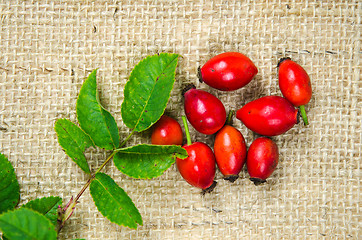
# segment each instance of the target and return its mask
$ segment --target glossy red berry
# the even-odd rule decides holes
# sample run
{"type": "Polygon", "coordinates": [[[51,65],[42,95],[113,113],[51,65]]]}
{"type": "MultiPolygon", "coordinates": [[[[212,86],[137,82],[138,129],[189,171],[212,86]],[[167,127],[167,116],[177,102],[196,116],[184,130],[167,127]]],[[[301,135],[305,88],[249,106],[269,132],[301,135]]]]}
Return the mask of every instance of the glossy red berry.
{"type": "Polygon", "coordinates": [[[312,94],[311,84],[309,76],[305,70],[300,65],[293,61],[289,58],[282,58],[279,62],[278,66],[279,68],[278,72],[279,82],[279,86],[283,96],[295,106],[299,106],[307,104],[310,101],[312,94]]]}
{"type": "Polygon", "coordinates": [[[236,52],[226,52],[213,57],[204,64],[199,70],[199,76],[200,80],[212,87],[224,91],[230,91],[238,89],[248,84],[258,72],[257,68],[251,60],[246,56],[240,53],[236,52]]]}
{"type": "Polygon", "coordinates": [[[193,127],[199,132],[205,134],[210,135],[215,133],[222,128],[225,123],[226,117],[226,112],[224,107],[222,103],[218,98],[211,94],[205,91],[196,89],[195,86],[192,85],[184,90],[184,108],[187,118],[193,127]]]}
{"type": "Polygon", "coordinates": [[[279,71],[278,69],[279,85],[280,89],[284,97],[289,101],[295,106],[299,107],[300,105],[301,112],[305,125],[308,125],[308,122],[304,107],[310,100],[312,95],[312,91],[311,84],[309,76],[305,70],[300,65],[293,61],[289,58],[281,58],[278,64],[279,71]]]}
{"type": "Polygon", "coordinates": [[[282,97],[276,96],[266,96],[253,101],[248,103],[236,112],[236,117],[243,122],[245,126],[256,133],[266,136],[272,136],[279,135],[284,133],[294,126],[298,121],[298,111],[289,101],[282,97]]]}
{"type": "Polygon", "coordinates": [[[275,170],[278,163],[279,155],[278,148],[275,142],[268,138],[264,137],[260,137],[255,140],[250,146],[248,151],[246,164],[248,172],[250,176],[250,180],[256,185],[266,182],[266,180],[275,170]]]}
{"type": "Polygon", "coordinates": [[[243,136],[240,131],[233,127],[229,125],[225,125],[216,135],[214,143],[214,151],[217,165],[220,171],[224,176],[224,179],[233,182],[237,179],[240,172],[245,162],[246,158],[247,151],[245,141],[243,136]]]}
{"type": "Polygon", "coordinates": [[[187,126],[186,119],[183,117],[187,139],[187,143],[182,147],[188,152],[188,157],[185,159],[181,159],[177,158],[176,161],[177,168],[183,178],[191,185],[200,188],[205,192],[211,192],[216,185],[216,183],[214,180],[216,168],[215,157],[213,152],[211,148],[206,144],[201,142],[197,142],[191,143],[190,135],[187,126]]]}
{"type": "Polygon", "coordinates": [[[176,161],[177,167],[181,175],[187,182],[193,186],[203,189],[207,189],[212,186],[215,174],[216,167],[215,166],[215,158],[214,154],[209,146],[201,142],[195,142],[190,145],[184,145],[183,147],[187,152],[189,156],[185,159],[177,159],[176,161]]]}
{"type": "Polygon", "coordinates": [[[166,115],[164,115],[154,124],[151,137],[151,143],[157,145],[182,145],[183,140],[183,136],[182,129],[179,123],[174,119],[166,115]]]}

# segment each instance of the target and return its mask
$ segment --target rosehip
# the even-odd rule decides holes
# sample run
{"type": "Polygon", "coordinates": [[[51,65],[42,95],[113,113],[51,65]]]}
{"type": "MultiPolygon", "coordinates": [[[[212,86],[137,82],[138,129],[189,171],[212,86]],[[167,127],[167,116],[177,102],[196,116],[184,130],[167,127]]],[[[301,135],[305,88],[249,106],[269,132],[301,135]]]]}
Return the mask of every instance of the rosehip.
{"type": "Polygon", "coordinates": [[[216,161],[217,164],[221,173],[225,176],[224,179],[233,182],[237,179],[240,172],[245,162],[247,153],[245,141],[243,135],[235,128],[229,125],[226,125],[217,133],[214,144],[214,149],[216,161]]]}
{"type": "Polygon", "coordinates": [[[268,138],[264,137],[260,137],[255,140],[250,146],[248,151],[246,164],[248,172],[250,176],[250,180],[256,185],[266,182],[266,180],[274,171],[278,163],[279,156],[277,144],[268,138]]]}
{"type": "Polygon", "coordinates": [[[213,57],[205,63],[206,64],[199,69],[199,76],[200,80],[212,87],[224,91],[230,91],[238,89],[248,84],[258,72],[257,68],[254,64],[249,58],[242,54],[237,52],[226,52],[213,57]]]}
{"type": "Polygon", "coordinates": [[[283,96],[295,106],[300,107],[301,115],[305,124],[308,125],[308,121],[304,106],[306,104],[310,101],[312,94],[312,90],[311,86],[310,79],[306,71],[298,64],[294,62],[289,58],[281,58],[278,64],[279,72],[278,70],[279,80],[279,86],[283,96]]]}
{"type": "Polygon", "coordinates": [[[177,158],[176,163],[178,170],[183,178],[191,185],[202,189],[203,193],[212,191],[216,185],[216,183],[214,180],[216,168],[215,163],[215,157],[213,152],[209,146],[205,144],[200,142],[196,142],[192,143],[190,137],[189,131],[187,125],[186,118],[182,117],[184,122],[185,130],[187,138],[187,143],[182,147],[188,152],[188,157],[185,159],[181,159],[177,158]]]}
{"type": "Polygon", "coordinates": [[[184,108],[187,118],[193,127],[199,132],[205,134],[210,135],[215,133],[222,128],[225,123],[226,117],[226,112],[224,107],[222,103],[218,98],[211,94],[205,91],[196,89],[194,85],[190,85],[184,89],[184,108]]]}
{"type": "Polygon", "coordinates": [[[233,114],[233,111],[231,111],[226,125],[222,129],[217,132],[214,143],[214,151],[217,165],[220,171],[224,176],[224,179],[233,182],[237,179],[240,172],[245,162],[246,158],[247,150],[244,138],[240,131],[230,125],[231,118],[233,114]]]}
{"type": "Polygon", "coordinates": [[[181,127],[179,123],[174,119],[166,115],[163,115],[155,124],[153,127],[151,138],[151,143],[157,145],[182,145],[183,139],[183,135],[181,127]]]}
{"type": "Polygon", "coordinates": [[[255,132],[261,135],[269,136],[273,136],[283,134],[295,125],[298,121],[299,116],[298,111],[292,104],[283,97],[275,96],[266,96],[253,101],[248,103],[241,108],[237,112],[236,117],[243,122],[246,127],[255,132]]]}

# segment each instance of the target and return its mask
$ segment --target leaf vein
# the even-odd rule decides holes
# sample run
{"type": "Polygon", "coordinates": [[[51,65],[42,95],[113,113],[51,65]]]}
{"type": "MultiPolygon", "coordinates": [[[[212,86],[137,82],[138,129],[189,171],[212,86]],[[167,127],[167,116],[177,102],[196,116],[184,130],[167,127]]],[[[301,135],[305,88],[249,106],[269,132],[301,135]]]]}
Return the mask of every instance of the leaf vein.
{"type": "MultiPolygon", "coordinates": [[[[105,123],[106,129],[108,131],[109,135],[108,137],[109,137],[112,143],[113,147],[114,150],[116,147],[114,143],[114,141],[111,133],[109,129],[109,127],[107,123],[106,117],[104,116],[103,112],[101,112],[101,114],[105,123]]],[[[101,111],[103,110],[107,112],[108,112],[108,111],[104,109],[100,103],[99,103],[101,110],[101,111]]]]}
{"type": "MultiPolygon", "coordinates": [[[[77,139],[74,139],[70,133],[69,133],[65,127],[62,127],[64,126],[60,123],[59,123],[60,125],[63,129],[70,137],[73,141],[75,144],[76,142],[76,149],[77,149],[81,152],[85,151],[82,149],[81,148],[79,145],[81,145],[75,140],[77,139]]],[[[64,150],[66,150],[65,147],[64,150]]]]}
{"type": "Polygon", "coordinates": [[[127,215],[136,222],[137,222],[129,213],[129,212],[125,210],[120,202],[119,203],[115,197],[114,199],[114,197],[102,183],[102,182],[97,179],[95,179],[104,189],[106,193],[112,197],[117,204],[118,202],[118,206],[125,212],[126,212],[127,215]]]}
{"type": "MultiPolygon", "coordinates": [[[[146,103],[143,108],[143,110],[142,110],[136,123],[134,129],[136,129],[140,122],[141,118],[142,114],[143,115],[146,108],[149,104],[149,101],[153,94],[156,84],[157,81],[154,82],[156,83],[154,83],[152,88],[151,93],[147,99],[146,103]]],[[[178,57],[176,54],[174,59],[173,59],[168,63],[157,77],[157,80],[164,72],[178,57]]]]}

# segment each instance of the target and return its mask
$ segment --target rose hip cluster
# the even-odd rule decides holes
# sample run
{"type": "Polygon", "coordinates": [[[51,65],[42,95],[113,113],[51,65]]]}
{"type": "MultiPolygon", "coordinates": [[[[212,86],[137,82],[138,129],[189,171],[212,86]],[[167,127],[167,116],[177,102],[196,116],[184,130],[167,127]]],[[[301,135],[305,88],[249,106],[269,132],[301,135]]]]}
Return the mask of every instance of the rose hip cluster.
{"type": "MultiPolygon", "coordinates": [[[[312,91],[309,76],[303,68],[289,58],[281,58],[278,64],[278,72],[279,86],[284,98],[279,96],[266,96],[247,103],[236,112],[236,117],[249,129],[262,136],[254,140],[248,150],[243,136],[240,131],[230,125],[234,111],[230,111],[228,118],[223,103],[215,96],[205,91],[196,88],[191,84],[183,90],[185,114],[189,122],[198,132],[208,135],[215,134],[214,151],[207,145],[201,142],[191,142],[186,117],[182,117],[186,134],[187,142],[183,147],[188,153],[187,159],[177,159],[176,163],[178,170],[184,179],[190,184],[201,189],[205,192],[211,192],[216,184],[214,180],[217,165],[225,180],[234,182],[237,178],[245,163],[251,180],[257,185],[266,181],[276,168],[279,158],[278,147],[274,141],[268,137],[283,134],[299,122],[299,115],[301,115],[306,126],[308,122],[304,106],[311,100],[312,91]]],[[[226,52],[213,57],[199,69],[199,80],[214,88],[223,91],[231,91],[239,89],[249,83],[259,71],[251,60],[243,54],[235,52],[226,52]]],[[[165,115],[154,125],[151,140],[153,144],[170,145],[174,144],[181,145],[183,141],[183,136],[180,124],[172,118],[165,115]]]]}

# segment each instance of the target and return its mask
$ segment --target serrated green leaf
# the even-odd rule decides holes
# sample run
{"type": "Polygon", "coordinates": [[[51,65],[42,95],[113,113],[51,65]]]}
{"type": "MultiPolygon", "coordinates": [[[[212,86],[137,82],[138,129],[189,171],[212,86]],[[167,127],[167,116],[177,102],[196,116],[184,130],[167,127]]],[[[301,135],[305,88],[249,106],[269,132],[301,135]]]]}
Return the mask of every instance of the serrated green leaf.
{"type": "Polygon", "coordinates": [[[49,196],[51,197],[45,197],[38,199],[32,200],[27,203],[21,207],[31,209],[36,211],[48,218],[52,223],[55,227],[57,225],[58,211],[58,206],[62,204],[62,199],[59,197],[49,196]]]}
{"type": "Polygon", "coordinates": [[[111,150],[117,148],[119,145],[119,133],[117,125],[112,115],[107,111],[103,107],[100,102],[97,88],[96,77],[97,70],[94,70],[88,77],[85,81],[82,86],[77,100],[77,104],[76,109],[78,121],[81,127],[91,138],[96,145],[107,150],[111,150]]]}
{"type": "Polygon", "coordinates": [[[175,54],[162,53],[158,55],[149,56],[137,64],[131,73],[130,77],[124,88],[124,99],[121,108],[122,119],[126,126],[137,132],[144,131],[154,124],[163,114],[170,96],[171,91],[175,80],[175,73],[179,55],[175,54]]]}
{"type": "Polygon", "coordinates": [[[130,198],[123,189],[118,186],[111,177],[106,174],[102,173],[96,173],[95,178],[90,185],[90,192],[95,203],[98,209],[102,214],[104,216],[112,222],[117,224],[136,229],[138,224],[142,225],[142,218],[138,210],[130,198]]]}
{"type": "Polygon", "coordinates": [[[14,211],[11,211],[0,215],[0,228],[2,231],[4,236],[9,239],[16,240],[56,240],[57,236],[54,225],[44,216],[35,211],[25,208],[21,208],[14,211]]]}
{"type": "Polygon", "coordinates": [[[123,173],[129,176],[134,178],[149,179],[157,177],[163,174],[175,161],[176,157],[183,159],[187,157],[187,151],[183,148],[179,146],[173,145],[155,145],[141,144],[135,146],[119,149],[113,160],[117,168],[123,173]]]}
{"type": "Polygon", "coordinates": [[[19,184],[16,177],[13,166],[11,164],[8,160],[4,155],[0,153],[0,214],[8,210],[10,210],[16,207],[19,202],[20,198],[20,191],[19,184]]]}
{"type": "Polygon", "coordinates": [[[69,120],[67,119],[58,119],[55,124],[55,130],[58,137],[58,141],[60,145],[68,156],[86,173],[90,173],[90,169],[86,158],[84,154],[85,149],[95,145],[90,138],[83,130],[69,120]]]}

